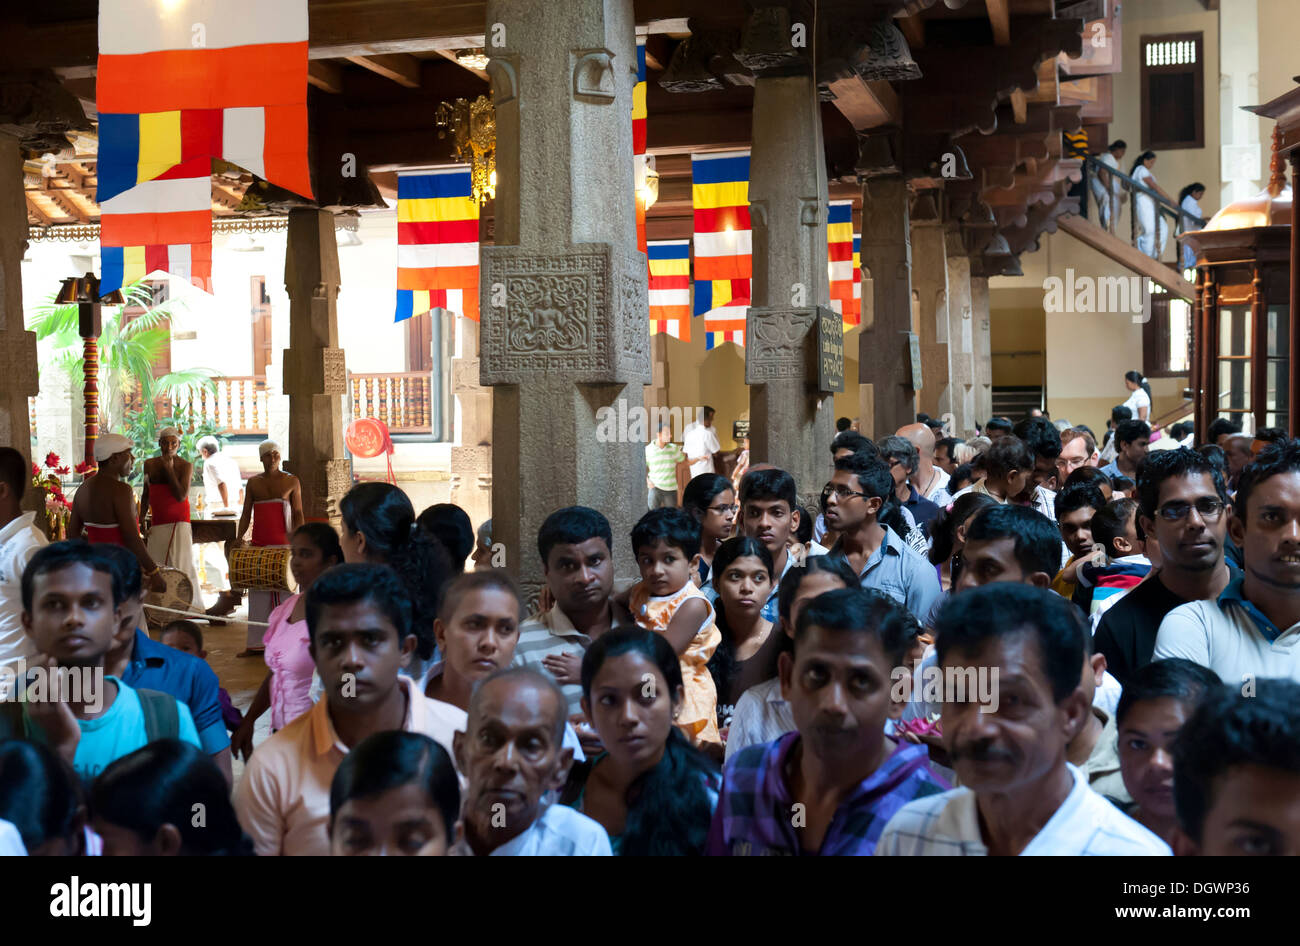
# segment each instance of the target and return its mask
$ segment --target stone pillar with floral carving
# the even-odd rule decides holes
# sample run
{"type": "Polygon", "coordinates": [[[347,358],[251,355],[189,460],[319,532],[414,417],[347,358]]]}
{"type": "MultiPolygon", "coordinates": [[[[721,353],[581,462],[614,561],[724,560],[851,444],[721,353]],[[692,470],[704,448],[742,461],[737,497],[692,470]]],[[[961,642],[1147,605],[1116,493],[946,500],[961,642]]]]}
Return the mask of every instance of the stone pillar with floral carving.
{"type": "Polygon", "coordinates": [[[625,577],[636,574],[626,537],[646,506],[645,440],[601,423],[625,401],[628,411],[643,407],[643,385],[651,381],[645,256],[636,249],[631,113],[636,66],[633,0],[488,0],[485,30],[497,129],[496,245],[483,247],[480,286],[482,384],[493,386],[492,488],[493,542],[503,544],[507,567],[519,577],[529,598],[539,592],[543,578],[534,545],[540,524],[557,508],[580,503],[603,511],[612,522],[616,573],[625,577]]]}
{"type": "Polygon", "coordinates": [[[989,281],[987,276],[971,277],[972,318],[974,339],[974,389],[975,417],[982,424],[992,416],[992,376],[989,281]]]}
{"type": "MultiPolygon", "coordinates": [[[[750,427],[751,463],[768,462],[788,471],[795,479],[801,505],[816,510],[822,486],[828,480],[827,447],[834,435],[831,394],[818,390],[818,309],[829,310],[827,247],[827,183],[817,87],[801,56],[782,66],[782,43],[788,50],[790,33],[783,21],[765,32],[761,22],[784,13],[770,8],[754,14],[746,45],[736,54],[758,67],[762,63],[782,72],[797,70],[796,75],[760,75],[755,86],[749,195],[753,246],[752,307],[748,310],[746,329],[746,380],[750,387],[750,427]]],[[[842,331],[838,316],[832,320],[837,331],[842,331]]]]}
{"type": "Polygon", "coordinates": [[[338,345],[337,302],[340,279],[333,214],[328,211],[298,208],[290,210],[285,265],[285,287],[290,300],[290,347],[283,352],[283,392],[289,396],[289,440],[285,469],[301,480],[304,517],[309,521],[328,521],[337,528],[341,522],[337,503],[352,485],[350,465],[343,448],[342,396],[347,393],[344,353],[338,345]]]}
{"type": "Polygon", "coordinates": [[[492,456],[492,390],[480,384],[479,323],[459,317],[460,355],[451,361],[453,393],[459,406],[460,425],[457,434],[458,444],[451,448],[450,502],[457,504],[467,512],[475,529],[491,516],[492,456]]]}

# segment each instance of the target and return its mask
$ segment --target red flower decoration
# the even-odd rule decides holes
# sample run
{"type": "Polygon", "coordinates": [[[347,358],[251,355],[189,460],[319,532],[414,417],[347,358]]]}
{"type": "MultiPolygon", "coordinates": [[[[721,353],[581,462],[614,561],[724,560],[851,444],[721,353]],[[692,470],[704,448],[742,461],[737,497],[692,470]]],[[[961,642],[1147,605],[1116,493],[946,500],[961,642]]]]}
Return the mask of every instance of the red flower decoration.
{"type": "Polygon", "coordinates": [[[34,478],[39,478],[41,474],[40,468],[33,461],[32,468],[32,474],[34,478]]]}
{"type": "Polygon", "coordinates": [[[69,475],[71,471],[66,465],[62,465],[64,466],[59,466],[55,469],[55,473],[59,475],[64,476],[69,475]]]}
{"type": "Polygon", "coordinates": [[[48,452],[44,461],[46,468],[54,468],[61,465],[61,459],[55,452],[48,452]]]}
{"type": "Polygon", "coordinates": [[[84,461],[77,464],[74,468],[74,472],[78,474],[85,474],[91,472],[96,468],[94,463],[84,461]]]}

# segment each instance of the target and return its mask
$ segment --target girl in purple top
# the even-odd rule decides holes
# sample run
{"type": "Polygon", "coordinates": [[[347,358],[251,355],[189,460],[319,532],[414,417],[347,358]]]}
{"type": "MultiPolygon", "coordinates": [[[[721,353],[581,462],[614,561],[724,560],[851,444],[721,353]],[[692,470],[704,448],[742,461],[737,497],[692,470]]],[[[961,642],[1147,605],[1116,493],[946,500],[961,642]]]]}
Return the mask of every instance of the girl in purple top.
{"type": "Polygon", "coordinates": [[[305,614],[305,594],[319,575],[332,566],[344,562],[338,534],[327,523],[309,522],[299,527],[292,536],[290,568],[300,590],[271,612],[263,640],[265,648],[264,658],[269,671],[241,725],[231,737],[232,749],[247,759],[252,751],[253,728],[257,719],[270,708],[272,732],[277,731],[311,708],[311,686],[315,665],[309,651],[309,638],[305,614]]]}

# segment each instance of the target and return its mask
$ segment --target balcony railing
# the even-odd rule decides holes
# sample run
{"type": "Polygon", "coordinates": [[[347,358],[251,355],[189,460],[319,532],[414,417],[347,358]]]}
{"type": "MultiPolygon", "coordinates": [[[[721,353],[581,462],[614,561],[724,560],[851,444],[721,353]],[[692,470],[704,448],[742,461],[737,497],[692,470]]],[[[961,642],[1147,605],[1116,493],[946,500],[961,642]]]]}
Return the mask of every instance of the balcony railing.
{"type": "Polygon", "coordinates": [[[352,419],[373,417],[384,423],[392,433],[423,434],[431,433],[431,378],[428,372],[406,372],[379,374],[349,374],[352,419]]]}
{"type": "Polygon", "coordinates": [[[1101,226],[1112,234],[1152,257],[1180,269],[1181,237],[1185,232],[1202,228],[1209,222],[1188,212],[1116,168],[1110,168],[1097,157],[1089,155],[1083,161],[1085,198],[1101,226]],[[1129,219],[1126,227],[1119,221],[1126,207],[1129,219]],[[1142,233],[1143,215],[1148,217],[1145,223],[1154,232],[1142,233]],[[1139,201],[1144,202],[1145,212],[1139,212],[1139,201]],[[1167,259],[1172,249],[1173,261],[1167,259]]]}
{"type": "MultiPolygon", "coordinates": [[[[355,374],[348,372],[350,419],[373,417],[385,423],[393,434],[430,434],[432,430],[431,376],[424,372],[380,373],[355,374]]],[[[245,376],[220,376],[214,378],[215,391],[202,390],[175,398],[175,407],[190,407],[196,415],[214,422],[228,435],[266,436],[270,424],[265,377],[245,376]]],[[[160,417],[170,413],[173,406],[164,401],[159,404],[160,417]]]]}
{"type": "Polygon", "coordinates": [[[203,390],[176,398],[174,404],[189,407],[198,415],[214,422],[230,435],[266,435],[269,418],[265,378],[253,376],[220,376],[214,378],[216,391],[203,390]]]}

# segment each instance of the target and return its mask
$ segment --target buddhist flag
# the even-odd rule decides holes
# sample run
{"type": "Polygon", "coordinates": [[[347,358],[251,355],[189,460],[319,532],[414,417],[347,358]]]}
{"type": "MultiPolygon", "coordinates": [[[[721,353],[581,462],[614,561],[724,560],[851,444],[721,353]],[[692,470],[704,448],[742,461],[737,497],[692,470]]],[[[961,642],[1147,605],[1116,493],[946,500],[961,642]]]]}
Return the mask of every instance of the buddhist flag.
{"type": "Polygon", "coordinates": [[[471,170],[465,165],[429,171],[398,173],[398,256],[396,321],[402,321],[437,308],[443,308],[478,321],[479,249],[479,205],[472,195],[471,170]]]}
{"type": "Polygon", "coordinates": [[[853,274],[855,269],[853,261],[852,200],[830,202],[827,228],[830,307],[840,314],[846,329],[856,323],[853,292],[853,274]]]}
{"type": "Polygon", "coordinates": [[[750,152],[742,151],[692,155],[694,226],[694,276],[695,282],[694,315],[705,315],[706,347],[710,349],[727,340],[743,347],[746,315],[751,299],[752,253],[748,190],[750,152]]]}
{"type": "Polygon", "coordinates": [[[683,341],[690,341],[690,240],[654,241],[648,244],[650,327],[651,334],[664,333],[683,341]]]}
{"type": "Polygon", "coordinates": [[[212,260],[211,235],[211,179],[209,158],[198,158],[169,170],[160,177],[140,184],[100,204],[101,281],[99,291],[103,295],[143,278],[150,273],[160,270],[188,280],[206,291],[210,291],[212,260]]]}
{"type": "Polygon", "coordinates": [[[862,309],[861,305],[862,283],[860,252],[861,234],[855,233],[852,240],[853,254],[853,283],[852,292],[854,303],[854,316],[853,325],[860,325],[862,309]]]}
{"type": "Polygon", "coordinates": [[[647,116],[646,95],[646,63],[645,36],[637,36],[637,81],[634,87],[632,116],[633,132],[633,146],[636,199],[636,221],[638,248],[643,252],[647,252],[646,229],[645,222],[647,209],[641,189],[646,173],[646,120],[647,116]]]}
{"type": "Polygon", "coordinates": [[[170,0],[164,3],[136,0],[99,0],[99,55],[97,72],[98,146],[98,201],[103,202],[194,158],[219,158],[237,165],[270,182],[304,196],[313,197],[307,163],[307,77],[308,23],[307,0],[170,0]]]}

